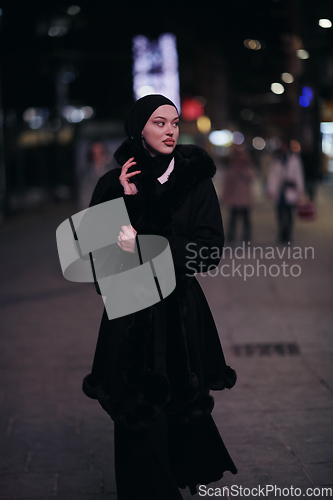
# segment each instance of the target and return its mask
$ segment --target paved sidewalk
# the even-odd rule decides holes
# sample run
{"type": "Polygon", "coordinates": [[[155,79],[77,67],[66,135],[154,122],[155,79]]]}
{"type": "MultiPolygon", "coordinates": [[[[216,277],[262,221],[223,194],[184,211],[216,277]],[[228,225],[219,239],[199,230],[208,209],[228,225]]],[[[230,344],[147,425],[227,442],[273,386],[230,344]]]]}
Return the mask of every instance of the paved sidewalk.
{"type": "MultiPolygon", "coordinates": [[[[322,185],[317,193],[318,219],[314,222],[296,222],[294,246],[301,249],[302,258],[288,258],[288,248],[278,247],[282,258],[277,254],[275,238],[276,230],[273,209],[265,200],[259,203],[253,212],[254,234],[250,249],[260,246],[264,252],[263,258],[241,258],[226,256],[222,259],[217,276],[201,276],[200,280],[216,319],[227,361],[238,372],[238,383],[232,390],[213,393],[216,401],[213,415],[228,449],[239,470],[237,475],[226,473],[223,479],[210,487],[252,488],[268,485],[284,488],[301,488],[302,497],[308,488],[333,487],[333,397],[332,338],[333,310],[332,304],[333,246],[332,231],[333,186],[322,185]],[[288,266],[300,266],[301,274],[297,277],[283,277],[283,261],[288,266]],[[240,266],[233,276],[221,276],[222,265],[225,274],[240,266]],[[269,247],[274,247],[275,259],[268,258],[269,247]],[[249,275],[254,269],[254,276],[244,279],[244,264],[249,275]],[[257,277],[257,261],[266,267],[267,277],[262,266],[257,277]],[[313,247],[314,259],[310,249],[305,259],[305,247],[313,247]]],[[[77,211],[75,207],[48,208],[41,214],[31,214],[13,218],[0,228],[2,273],[1,288],[1,338],[0,361],[1,388],[0,499],[27,498],[41,500],[53,496],[65,500],[116,499],[113,458],[113,423],[96,402],[85,397],[81,390],[82,378],[90,371],[103,304],[91,285],[67,282],[62,276],[56,248],[55,230],[64,219],[77,211]]],[[[314,498],[328,498],[325,493],[315,490],[314,498]]],[[[183,498],[213,498],[197,495],[193,497],[185,490],[183,498]]],[[[293,274],[299,274],[299,268],[294,267],[293,274]]],[[[247,498],[256,498],[252,492],[247,498]]]]}

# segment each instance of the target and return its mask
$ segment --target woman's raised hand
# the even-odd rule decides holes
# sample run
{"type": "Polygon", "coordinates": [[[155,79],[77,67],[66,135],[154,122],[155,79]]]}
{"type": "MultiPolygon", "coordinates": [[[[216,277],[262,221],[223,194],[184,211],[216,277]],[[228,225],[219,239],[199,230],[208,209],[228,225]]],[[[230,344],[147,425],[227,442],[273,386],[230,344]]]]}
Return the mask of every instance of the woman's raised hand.
{"type": "Polygon", "coordinates": [[[132,165],[136,165],[136,162],[134,161],[134,157],[132,157],[122,166],[121,173],[119,180],[124,189],[124,193],[127,195],[133,195],[137,193],[137,189],[134,183],[130,183],[129,181],[130,177],[131,177],[141,172],[142,171],[136,171],[129,173],[127,173],[127,171],[132,165]]]}
{"type": "Polygon", "coordinates": [[[137,233],[135,229],[130,225],[128,226],[122,226],[122,229],[119,234],[118,239],[117,245],[124,251],[134,253],[135,251],[135,238],[137,233]]]}

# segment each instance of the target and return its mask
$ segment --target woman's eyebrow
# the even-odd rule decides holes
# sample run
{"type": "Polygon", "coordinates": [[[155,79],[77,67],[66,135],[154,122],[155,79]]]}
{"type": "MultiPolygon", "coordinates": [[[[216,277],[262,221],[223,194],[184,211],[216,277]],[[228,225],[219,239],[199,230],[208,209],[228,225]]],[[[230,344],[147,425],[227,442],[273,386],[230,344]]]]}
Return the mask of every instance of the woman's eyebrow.
{"type": "MultiPolygon", "coordinates": [[[[161,116],[158,116],[154,118],[157,119],[157,118],[166,120],[166,118],[161,116]]],[[[179,119],[179,116],[178,116],[173,119],[171,120],[174,121],[176,120],[179,119]]]]}

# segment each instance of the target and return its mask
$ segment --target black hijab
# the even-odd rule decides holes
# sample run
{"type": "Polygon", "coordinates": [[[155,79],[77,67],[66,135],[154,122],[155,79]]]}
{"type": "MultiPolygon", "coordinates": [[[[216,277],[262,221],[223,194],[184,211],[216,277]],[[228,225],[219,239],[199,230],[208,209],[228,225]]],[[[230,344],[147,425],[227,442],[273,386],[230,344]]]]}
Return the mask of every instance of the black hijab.
{"type": "Polygon", "coordinates": [[[174,103],[165,96],[157,94],[153,94],[151,95],[147,95],[136,101],[130,110],[125,120],[124,128],[128,137],[132,139],[137,146],[142,147],[142,139],[141,137],[142,131],[152,113],[159,107],[163,105],[171,105],[178,111],[174,103]]]}
{"type": "Polygon", "coordinates": [[[142,131],[148,120],[154,111],[161,106],[166,105],[171,105],[178,111],[174,103],[165,96],[157,94],[152,94],[143,97],[136,101],[126,117],[124,127],[127,135],[132,143],[134,151],[138,148],[142,154],[143,151],[147,160],[146,165],[152,168],[155,178],[159,177],[164,173],[170,162],[173,156],[173,152],[166,155],[162,154],[152,157],[147,149],[142,145],[142,131]]]}

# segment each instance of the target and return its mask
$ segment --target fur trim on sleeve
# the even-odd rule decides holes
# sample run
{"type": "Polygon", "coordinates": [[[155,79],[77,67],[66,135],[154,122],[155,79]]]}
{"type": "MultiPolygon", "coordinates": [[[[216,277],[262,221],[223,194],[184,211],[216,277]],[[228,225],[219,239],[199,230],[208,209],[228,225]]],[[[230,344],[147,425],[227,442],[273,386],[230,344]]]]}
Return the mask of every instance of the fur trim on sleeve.
{"type": "Polygon", "coordinates": [[[231,389],[236,383],[237,379],[237,375],[234,369],[233,370],[230,366],[226,366],[226,369],[223,376],[218,374],[210,373],[208,377],[207,383],[208,387],[212,390],[222,390],[226,388],[231,389]]]}

